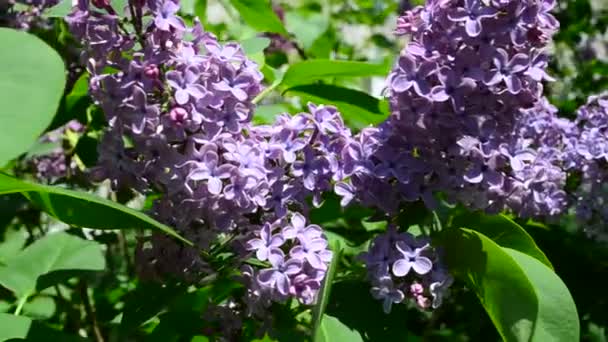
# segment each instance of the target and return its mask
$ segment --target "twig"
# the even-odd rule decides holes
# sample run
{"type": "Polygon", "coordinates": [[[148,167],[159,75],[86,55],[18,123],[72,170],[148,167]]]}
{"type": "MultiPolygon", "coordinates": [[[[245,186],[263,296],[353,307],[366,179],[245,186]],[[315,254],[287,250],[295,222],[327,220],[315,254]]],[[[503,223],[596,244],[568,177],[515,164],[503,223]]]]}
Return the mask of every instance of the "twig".
{"type": "Polygon", "coordinates": [[[95,311],[91,303],[88,293],[88,288],[87,284],[85,280],[81,280],[79,283],[79,288],[81,299],[85,308],[86,316],[93,328],[94,335],[97,342],[104,342],[104,339],[100,329],[98,323],[95,311]]]}
{"type": "Polygon", "coordinates": [[[122,229],[118,235],[119,246],[119,250],[120,249],[124,259],[125,259],[127,271],[128,274],[132,274],[133,268],[133,264],[130,257],[127,241],[125,233],[122,229]]]}

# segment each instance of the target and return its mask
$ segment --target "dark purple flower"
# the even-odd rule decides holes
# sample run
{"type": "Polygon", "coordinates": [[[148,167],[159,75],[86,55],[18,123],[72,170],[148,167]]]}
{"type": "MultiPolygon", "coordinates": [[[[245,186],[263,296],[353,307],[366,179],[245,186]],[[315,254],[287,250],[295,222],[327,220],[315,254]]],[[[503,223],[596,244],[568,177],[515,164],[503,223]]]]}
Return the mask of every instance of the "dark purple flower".
{"type": "Polygon", "coordinates": [[[389,314],[391,311],[392,305],[400,303],[406,298],[404,294],[400,289],[395,288],[390,278],[385,278],[375,286],[371,288],[371,293],[374,298],[383,301],[383,309],[386,314],[389,314]]]}
{"type": "Polygon", "coordinates": [[[420,96],[425,96],[429,94],[430,89],[426,78],[435,71],[436,67],[434,63],[424,61],[417,66],[415,60],[405,54],[399,58],[397,71],[392,73],[389,77],[389,83],[392,90],[398,93],[401,93],[406,91],[413,87],[416,93],[420,96]]]}

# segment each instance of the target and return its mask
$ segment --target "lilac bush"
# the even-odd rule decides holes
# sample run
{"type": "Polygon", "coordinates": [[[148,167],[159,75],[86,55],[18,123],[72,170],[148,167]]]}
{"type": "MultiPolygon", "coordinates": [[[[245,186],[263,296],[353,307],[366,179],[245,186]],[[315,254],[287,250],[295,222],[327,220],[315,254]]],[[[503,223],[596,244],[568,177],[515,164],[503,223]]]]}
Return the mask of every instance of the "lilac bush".
{"type": "Polygon", "coordinates": [[[368,252],[362,253],[361,258],[365,263],[368,273],[368,277],[372,285],[371,292],[374,298],[382,301],[385,313],[389,313],[393,304],[399,304],[408,299],[414,302],[420,309],[437,308],[441,305],[448,288],[452,284],[453,279],[439,260],[439,253],[430,245],[430,239],[423,237],[415,237],[409,233],[398,233],[394,226],[390,226],[387,233],[377,236],[372,242],[368,252]]]}

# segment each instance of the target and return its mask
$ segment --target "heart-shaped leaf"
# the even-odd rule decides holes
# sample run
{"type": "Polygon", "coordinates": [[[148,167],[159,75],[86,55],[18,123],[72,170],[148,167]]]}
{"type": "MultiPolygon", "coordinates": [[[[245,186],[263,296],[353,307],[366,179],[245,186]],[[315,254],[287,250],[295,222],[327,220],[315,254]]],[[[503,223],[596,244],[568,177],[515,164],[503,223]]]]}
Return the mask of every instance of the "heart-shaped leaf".
{"type": "Polygon", "coordinates": [[[359,332],[351,329],[345,325],[336,318],[325,314],[322,318],[320,325],[315,334],[315,342],[355,342],[364,341],[359,332]]]}
{"type": "Polygon", "coordinates": [[[440,240],[445,252],[445,258],[451,271],[458,277],[466,281],[476,293],[501,336],[506,341],[579,341],[579,320],[574,302],[567,288],[556,274],[548,267],[536,259],[513,249],[501,247],[485,235],[470,229],[461,228],[446,230],[440,240]]]}
{"type": "Polygon", "coordinates": [[[452,227],[466,227],[479,232],[491,239],[500,246],[514,249],[529,255],[540,261],[548,267],[553,268],[551,263],[536,244],[531,236],[526,232],[524,228],[503,214],[494,215],[490,215],[480,212],[471,213],[463,211],[459,211],[457,215],[453,218],[452,227]]]}
{"type": "Polygon", "coordinates": [[[0,166],[28,150],[42,132],[51,122],[57,110],[65,85],[65,70],[63,61],[55,51],[36,36],[23,32],[4,28],[0,28],[0,39],[2,46],[0,53],[0,98],[0,126],[2,130],[0,137],[0,166]]]}
{"type": "Polygon", "coordinates": [[[71,271],[75,270],[96,271],[105,269],[105,260],[101,245],[97,242],[85,240],[66,233],[54,233],[36,241],[8,261],[5,266],[0,266],[0,284],[14,292],[18,298],[23,298],[33,294],[37,288],[37,283],[40,277],[58,271],[71,271]]]}

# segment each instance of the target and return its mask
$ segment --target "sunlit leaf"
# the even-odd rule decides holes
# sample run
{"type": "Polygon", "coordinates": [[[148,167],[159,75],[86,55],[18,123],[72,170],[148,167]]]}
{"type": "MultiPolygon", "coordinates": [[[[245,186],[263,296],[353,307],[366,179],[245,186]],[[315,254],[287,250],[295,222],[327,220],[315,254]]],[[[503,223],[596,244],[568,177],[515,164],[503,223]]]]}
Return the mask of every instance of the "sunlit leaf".
{"type": "Polygon", "coordinates": [[[0,126],[2,130],[0,137],[0,166],[28,150],[42,132],[51,122],[57,110],[65,85],[65,71],[63,61],[54,50],[37,37],[24,32],[4,28],[0,28],[0,39],[2,46],[0,53],[0,105],[0,126]]]}

